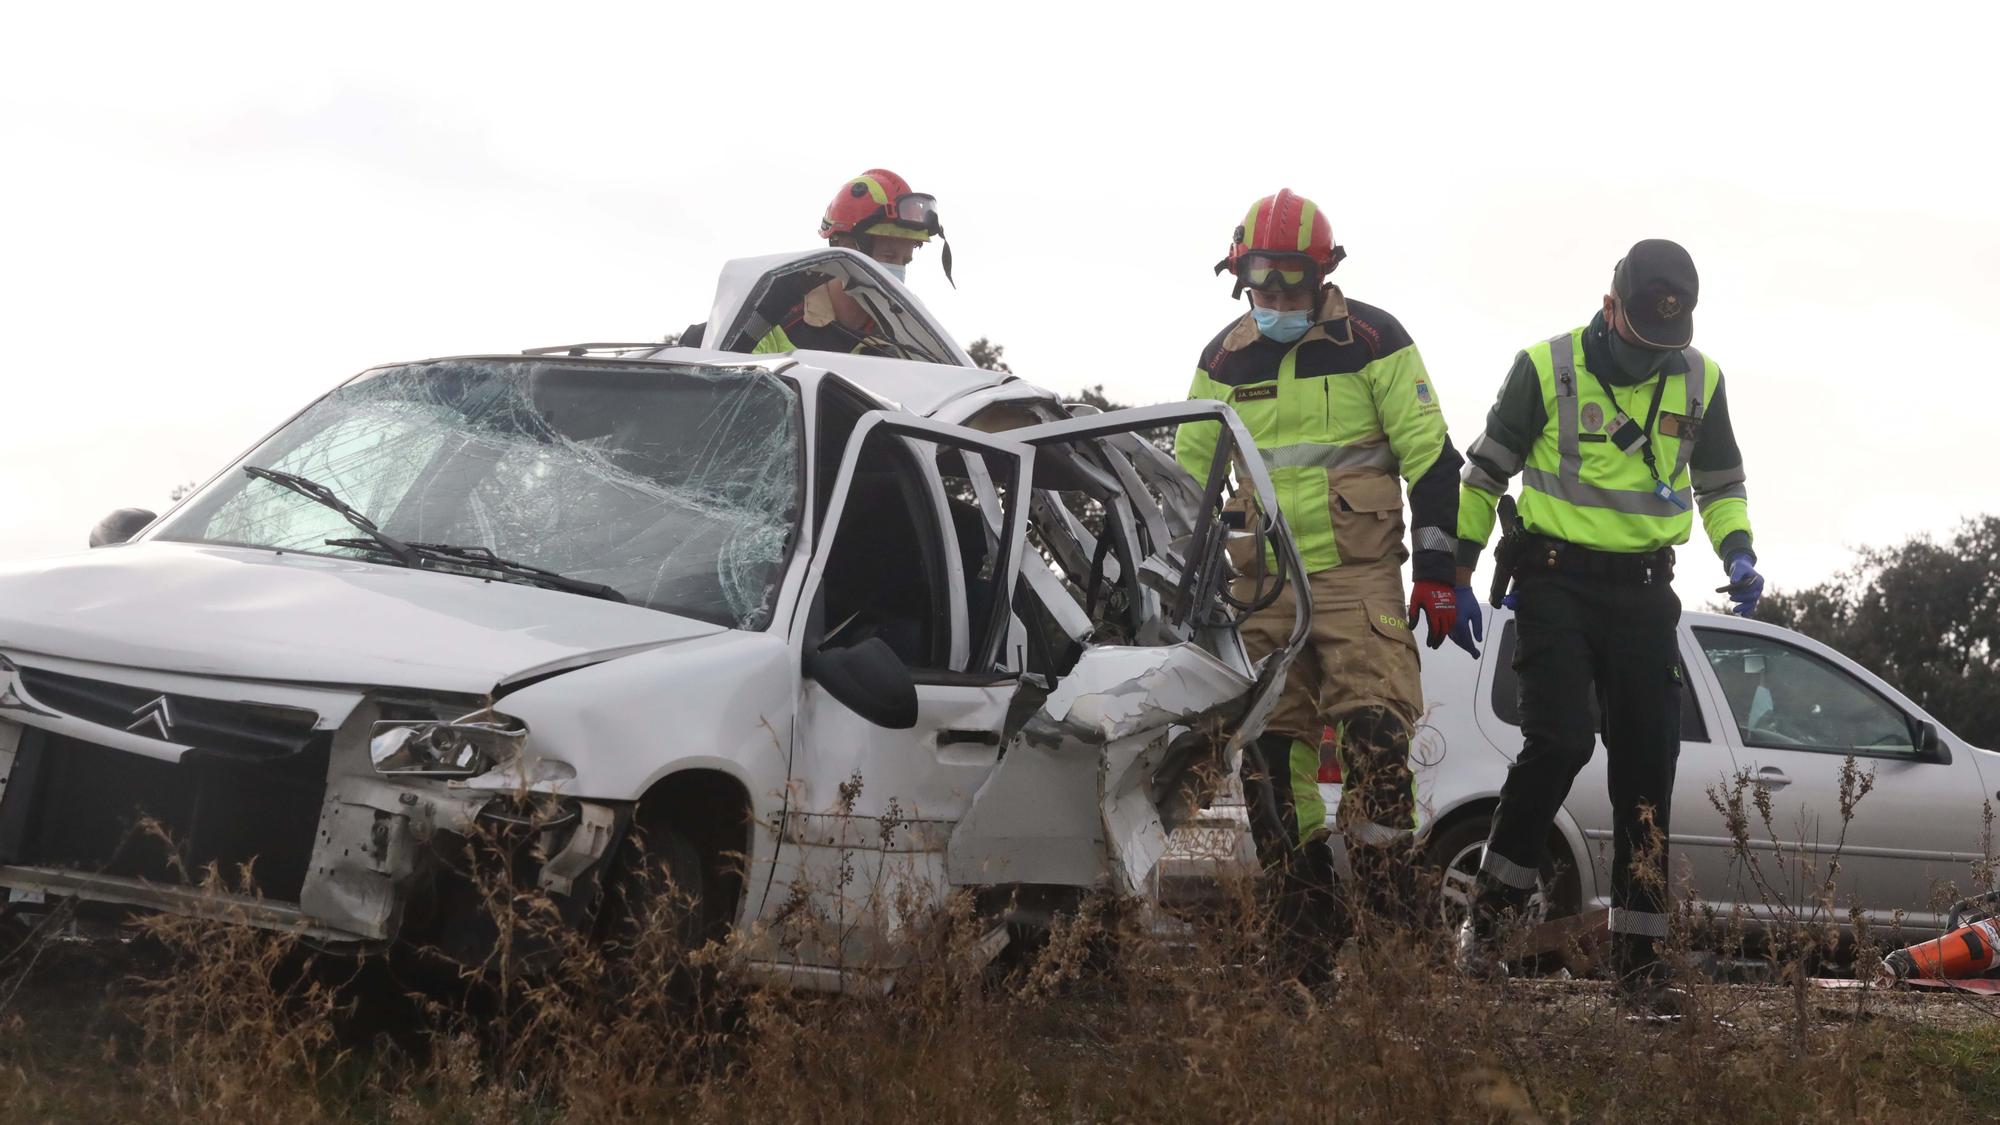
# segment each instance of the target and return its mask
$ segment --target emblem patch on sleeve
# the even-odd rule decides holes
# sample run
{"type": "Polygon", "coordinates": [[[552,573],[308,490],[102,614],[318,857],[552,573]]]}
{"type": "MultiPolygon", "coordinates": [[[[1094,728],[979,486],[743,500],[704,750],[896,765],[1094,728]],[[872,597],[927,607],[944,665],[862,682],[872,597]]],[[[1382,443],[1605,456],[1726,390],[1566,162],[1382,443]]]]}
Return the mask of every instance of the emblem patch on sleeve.
{"type": "Polygon", "coordinates": [[[1427,406],[1434,404],[1434,395],[1428,382],[1424,380],[1417,380],[1415,384],[1415,394],[1419,403],[1427,406]]]}

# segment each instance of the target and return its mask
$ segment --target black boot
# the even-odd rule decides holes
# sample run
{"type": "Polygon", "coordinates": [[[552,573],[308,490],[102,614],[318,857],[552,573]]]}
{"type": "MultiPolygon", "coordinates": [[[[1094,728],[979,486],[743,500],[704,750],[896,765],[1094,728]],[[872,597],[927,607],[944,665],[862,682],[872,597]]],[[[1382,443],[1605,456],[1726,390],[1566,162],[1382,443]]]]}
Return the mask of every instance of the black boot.
{"type": "Polygon", "coordinates": [[[1482,875],[1477,879],[1467,915],[1461,922],[1456,935],[1455,959],[1459,970],[1467,976],[1488,980],[1504,980],[1508,975],[1503,939],[1525,916],[1531,893],[1505,886],[1482,875]]]}

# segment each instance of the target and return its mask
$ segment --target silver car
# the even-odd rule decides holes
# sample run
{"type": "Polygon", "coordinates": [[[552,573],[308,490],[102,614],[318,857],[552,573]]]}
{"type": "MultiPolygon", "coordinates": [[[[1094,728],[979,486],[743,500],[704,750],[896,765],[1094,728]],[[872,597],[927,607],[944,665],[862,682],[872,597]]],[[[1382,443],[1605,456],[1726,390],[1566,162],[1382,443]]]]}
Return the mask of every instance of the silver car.
{"type": "MultiPolygon", "coordinates": [[[[1670,840],[1677,893],[1726,914],[1740,904],[1755,922],[1810,908],[1822,878],[1833,874],[1837,922],[1857,903],[1875,925],[1901,924],[1912,934],[1938,931],[1953,897],[1968,890],[1989,850],[1984,816],[2000,792],[2000,754],[1971,747],[1878,677],[1824,644],[1768,623],[1707,613],[1686,613],[1678,627],[1686,681],[1670,840]],[[1728,794],[1739,773],[1749,780],[1741,795],[1758,874],[1754,877],[1711,793],[1728,794]],[[1840,774],[1849,755],[1874,782],[1843,827],[1840,774]],[[1755,806],[1759,790],[1769,795],[1773,813],[1769,832],[1755,806]]],[[[1429,711],[1417,741],[1419,802],[1434,857],[1449,865],[1447,898],[1463,895],[1476,868],[1508,766],[1521,749],[1513,614],[1501,609],[1489,615],[1488,643],[1477,660],[1450,646],[1426,654],[1423,675],[1429,711]]],[[[1602,741],[1577,778],[1556,822],[1542,893],[1550,916],[1609,906],[1612,818],[1602,741]]],[[[1324,785],[1331,801],[1339,786],[1324,785]]]]}

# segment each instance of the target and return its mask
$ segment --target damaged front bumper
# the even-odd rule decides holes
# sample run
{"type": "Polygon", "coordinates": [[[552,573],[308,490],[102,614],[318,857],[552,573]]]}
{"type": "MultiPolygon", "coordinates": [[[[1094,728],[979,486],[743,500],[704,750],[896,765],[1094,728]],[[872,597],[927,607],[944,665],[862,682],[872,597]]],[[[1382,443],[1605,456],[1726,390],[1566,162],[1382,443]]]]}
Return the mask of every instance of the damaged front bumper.
{"type": "Polygon", "coordinates": [[[354,702],[335,730],[303,731],[287,753],[261,758],[206,753],[83,720],[61,708],[72,699],[45,687],[45,702],[11,663],[0,672],[0,805],[0,901],[22,909],[47,908],[63,901],[218,919],[303,936],[318,944],[360,952],[410,938],[474,959],[484,956],[478,932],[493,920],[465,915],[482,901],[466,884],[494,874],[473,870],[477,861],[504,855],[502,878],[513,888],[545,890],[565,917],[582,921],[595,906],[599,871],[630,818],[629,804],[580,800],[561,793],[569,767],[525,754],[471,778],[380,774],[370,759],[368,741],[383,712],[372,700],[354,702]]]}

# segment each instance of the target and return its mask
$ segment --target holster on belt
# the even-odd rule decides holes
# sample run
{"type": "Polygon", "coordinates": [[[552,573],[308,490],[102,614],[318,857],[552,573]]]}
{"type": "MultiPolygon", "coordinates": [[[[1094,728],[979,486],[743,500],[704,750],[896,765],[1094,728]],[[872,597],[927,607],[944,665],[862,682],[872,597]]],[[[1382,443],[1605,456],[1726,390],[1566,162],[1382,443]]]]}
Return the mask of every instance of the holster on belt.
{"type": "Polygon", "coordinates": [[[1510,495],[1502,495],[1498,501],[1496,515],[1501,534],[1493,552],[1494,574],[1489,594],[1489,604],[1498,609],[1507,593],[1528,545],[1514,498],[1510,495]]]}

